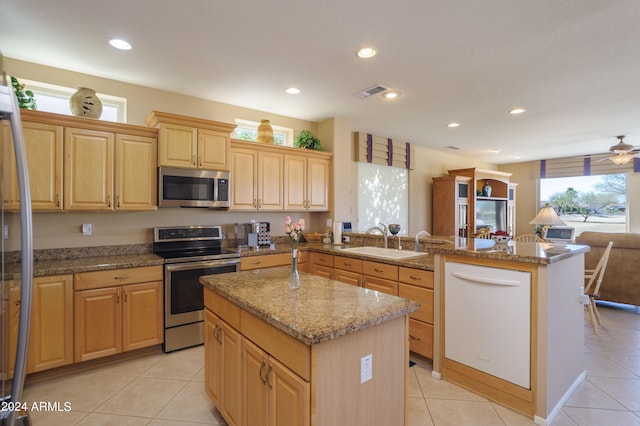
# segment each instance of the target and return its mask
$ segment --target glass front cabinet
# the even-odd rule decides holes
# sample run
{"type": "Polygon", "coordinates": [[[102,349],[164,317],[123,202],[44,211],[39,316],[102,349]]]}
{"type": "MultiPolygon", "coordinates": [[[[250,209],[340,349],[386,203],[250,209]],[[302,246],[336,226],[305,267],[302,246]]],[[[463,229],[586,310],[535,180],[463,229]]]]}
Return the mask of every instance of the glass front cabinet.
{"type": "Polygon", "coordinates": [[[433,178],[433,234],[443,236],[457,236],[466,237],[486,228],[491,232],[502,230],[513,236],[515,229],[515,216],[516,184],[509,181],[511,174],[502,172],[472,168],[464,169],[450,170],[447,176],[433,178]]]}

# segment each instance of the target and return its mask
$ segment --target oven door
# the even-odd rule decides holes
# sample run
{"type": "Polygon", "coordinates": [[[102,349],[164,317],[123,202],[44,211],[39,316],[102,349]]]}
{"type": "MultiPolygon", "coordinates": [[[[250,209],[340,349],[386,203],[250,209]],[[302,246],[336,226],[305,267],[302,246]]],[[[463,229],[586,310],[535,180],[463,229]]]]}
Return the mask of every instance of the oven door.
{"type": "Polygon", "coordinates": [[[229,260],[218,260],[165,264],[165,328],[173,327],[196,322],[203,321],[204,297],[204,289],[199,280],[200,276],[232,272],[236,272],[239,267],[239,258],[229,260]]]}

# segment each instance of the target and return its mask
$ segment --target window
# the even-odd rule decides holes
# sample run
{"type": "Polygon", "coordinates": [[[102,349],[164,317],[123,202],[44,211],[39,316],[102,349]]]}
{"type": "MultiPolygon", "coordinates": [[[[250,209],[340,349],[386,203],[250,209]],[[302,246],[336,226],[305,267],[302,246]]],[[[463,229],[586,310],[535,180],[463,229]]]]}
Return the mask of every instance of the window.
{"type": "Polygon", "coordinates": [[[626,210],[626,174],[608,174],[606,175],[569,177],[540,179],[540,202],[541,206],[548,202],[556,211],[561,219],[568,225],[576,229],[575,236],[585,231],[611,232],[628,232],[628,218],[626,210]]]}
{"type": "Polygon", "coordinates": [[[409,199],[408,182],[408,169],[378,165],[360,162],[358,166],[358,232],[364,232],[371,227],[383,222],[386,226],[390,223],[396,223],[401,225],[400,234],[407,235],[408,229],[408,204],[409,199]]]}
{"type": "MultiPolygon", "coordinates": [[[[72,115],[69,104],[69,98],[76,92],[77,88],[70,88],[17,78],[21,84],[25,84],[28,89],[33,91],[36,99],[37,106],[37,110],[47,112],[68,115],[72,115]]],[[[114,96],[98,93],[98,96],[103,105],[103,111],[100,120],[125,123],[126,121],[126,98],[122,98],[114,96]]]]}
{"type": "MultiPolygon", "coordinates": [[[[238,125],[230,137],[242,140],[255,142],[257,139],[258,127],[260,123],[241,119],[236,119],[234,124],[238,125]]],[[[293,146],[293,129],[275,125],[272,124],[274,135],[274,145],[285,146],[293,146]]]]}

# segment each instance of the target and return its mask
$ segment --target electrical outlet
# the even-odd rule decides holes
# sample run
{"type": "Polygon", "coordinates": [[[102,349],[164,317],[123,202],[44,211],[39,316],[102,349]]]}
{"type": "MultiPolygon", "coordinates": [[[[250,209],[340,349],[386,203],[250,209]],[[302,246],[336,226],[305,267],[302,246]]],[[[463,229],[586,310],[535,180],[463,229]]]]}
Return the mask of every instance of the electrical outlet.
{"type": "Polygon", "coordinates": [[[9,227],[8,225],[4,225],[3,228],[3,239],[8,239],[9,237],[9,227]]]}
{"type": "Polygon", "coordinates": [[[332,219],[331,218],[327,218],[326,221],[326,226],[327,228],[331,228],[333,225],[332,219]]]}
{"type": "Polygon", "coordinates": [[[343,236],[343,242],[348,243],[350,242],[350,236],[343,236]]]}
{"type": "Polygon", "coordinates": [[[90,224],[83,224],[82,227],[82,235],[89,236],[87,235],[92,235],[92,225],[90,224]]]}
{"type": "Polygon", "coordinates": [[[372,354],[369,354],[361,358],[361,384],[366,382],[372,379],[372,354]]]}

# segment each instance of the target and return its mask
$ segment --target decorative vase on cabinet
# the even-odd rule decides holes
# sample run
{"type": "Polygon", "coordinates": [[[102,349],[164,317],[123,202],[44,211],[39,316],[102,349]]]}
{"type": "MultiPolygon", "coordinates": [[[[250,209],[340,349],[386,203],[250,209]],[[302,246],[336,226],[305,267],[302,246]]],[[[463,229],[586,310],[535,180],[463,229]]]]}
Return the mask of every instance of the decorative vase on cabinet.
{"type": "Polygon", "coordinates": [[[492,188],[489,183],[490,182],[485,182],[485,183],[482,189],[482,195],[486,197],[491,197],[492,189],[492,188]]]}
{"type": "Polygon", "coordinates": [[[257,141],[263,143],[269,144],[273,144],[274,142],[273,128],[272,127],[269,120],[263,119],[258,127],[257,141]]]}
{"type": "Polygon", "coordinates": [[[95,90],[88,88],[81,87],[70,97],[70,109],[75,116],[79,116],[98,119],[102,113],[102,104],[100,100],[97,96],[95,90]]]}

